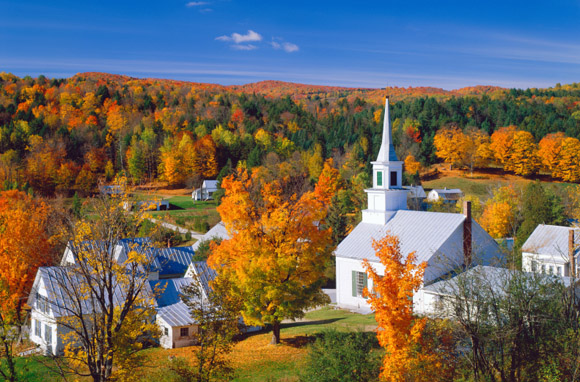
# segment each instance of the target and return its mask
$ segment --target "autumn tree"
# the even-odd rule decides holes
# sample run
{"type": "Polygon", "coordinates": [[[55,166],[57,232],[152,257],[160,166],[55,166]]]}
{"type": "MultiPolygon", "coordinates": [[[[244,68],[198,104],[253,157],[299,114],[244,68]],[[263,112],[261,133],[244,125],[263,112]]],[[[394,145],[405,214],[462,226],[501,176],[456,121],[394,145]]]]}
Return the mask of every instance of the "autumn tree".
{"type": "Polygon", "coordinates": [[[405,171],[409,173],[410,174],[414,174],[418,172],[421,168],[421,164],[417,161],[413,155],[409,155],[405,158],[404,163],[404,165],[405,171]]]}
{"type": "Polygon", "coordinates": [[[578,139],[569,137],[562,140],[559,153],[558,158],[552,172],[553,175],[567,182],[576,182],[580,181],[580,142],[578,139]]]}
{"type": "Polygon", "coordinates": [[[54,251],[57,241],[50,229],[50,215],[53,211],[45,202],[33,198],[21,191],[13,190],[0,192],[0,375],[4,380],[15,381],[17,376],[13,355],[13,347],[20,334],[20,327],[25,324],[26,319],[23,313],[23,307],[27,296],[30,291],[38,267],[51,264],[54,260],[54,251]]]}
{"type": "Polygon", "coordinates": [[[516,189],[512,186],[504,186],[496,189],[493,194],[493,197],[486,202],[480,222],[483,228],[494,238],[502,238],[515,235],[518,225],[518,210],[520,197],[516,189]]]}
{"type": "Polygon", "coordinates": [[[427,318],[419,318],[413,314],[413,295],[422,285],[426,262],[418,264],[415,253],[410,253],[406,257],[401,253],[399,238],[387,234],[383,239],[373,242],[373,248],[385,269],[384,275],[380,275],[367,260],[362,263],[372,283],[372,289],[364,292],[373,311],[378,325],[377,335],[379,342],[386,350],[380,375],[383,380],[390,381],[418,381],[449,380],[452,370],[451,366],[444,363],[443,355],[435,349],[433,345],[424,335],[427,323],[427,318]]]}
{"type": "Polygon", "coordinates": [[[240,299],[242,303],[241,312],[246,323],[252,325],[272,324],[273,329],[272,344],[280,343],[280,324],[283,319],[303,317],[305,309],[316,306],[328,301],[328,297],[321,290],[324,281],[324,268],[332,253],[331,238],[331,229],[325,227],[328,207],[337,187],[337,172],[327,161],[314,189],[304,192],[306,173],[292,175],[283,168],[277,177],[269,179],[260,168],[254,169],[251,175],[245,170],[239,170],[235,176],[228,176],[221,183],[226,193],[218,209],[230,237],[213,250],[207,262],[217,273],[216,284],[228,283],[230,294],[240,299]]]}
{"type": "Polygon", "coordinates": [[[436,149],[436,155],[451,165],[461,165],[464,159],[468,144],[467,137],[459,127],[455,125],[440,128],[435,135],[433,142],[436,149]]]}
{"type": "Polygon", "coordinates": [[[516,175],[529,176],[536,173],[538,170],[539,166],[537,154],[537,146],[531,133],[524,131],[517,131],[513,137],[513,143],[511,153],[509,159],[509,167],[516,175]]]}
{"type": "Polygon", "coordinates": [[[470,127],[466,129],[465,136],[465,152],[463,162],[470,170],[472,174],[474,167],[481,167],[485,166],[492,156],[490,148],[490,139],[487,133],[484,131],[475,127],[470,127]]]}
{"type": "Polygon", "coordinates": [[[129,380],[134,377],[134,368],[142,362],[138,352],[142,348],[143,342],[156,336],[159,330],[154,322],[155,311],[154,292],[149,287],[148,275],[154,269],[155,253],[146,246],[131,240],[137,236],[145,215],[143,210],[128,212],[123,207],[128,200],[124,196],[112,195],[93,199],[91,208],[93,215],[90,219],[71,222],[70,239],[67,248],[70,252],[65,266],[44,268],[43,275],[47,278],[46,282],[58,297],[49,301],[52,311],[59,312],[58,324],[64,329],[59,339],[64,345],[64,357],[54,357],[59,373],[64,377],[71,375],[88,377],[95,381],[102,382],[114,379],[129,380]],[[117,247],[119,240],[128,238],[129,246],[124,253],[119,252],[117,247]]]}
{"type": "Polygon", "coordinates": [[[512,169],[510,160],[513,143],[513,139],[518,127],[512,125],[505,127],[501,127],[494,132],[491,136],[491,141],[490,148],[493,154],[495,161],[499,164],[503,166],[505,171],[511,171],[512,169]]]}
{"type": "Polygon", "coordinates": [[[542,168],[554,175],[554,170],[558,169],[558,162],[560,158],[560,154],[562,143],[565,137],[565,133],[559,132],[557,133],[552,133],[547,135],[541,139],[538,145],[538,156],[542,164],[542,168]]]}

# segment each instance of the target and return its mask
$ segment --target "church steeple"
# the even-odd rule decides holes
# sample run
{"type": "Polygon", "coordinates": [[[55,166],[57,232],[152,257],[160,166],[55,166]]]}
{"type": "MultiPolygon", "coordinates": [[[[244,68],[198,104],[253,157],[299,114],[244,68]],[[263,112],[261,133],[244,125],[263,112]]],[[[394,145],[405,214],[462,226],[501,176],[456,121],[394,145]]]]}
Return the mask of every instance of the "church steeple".
{"type": "Polygon", "coordinates": [[[392,141],[392,135],[389,108],[389,98],[387,97],[385,101],[385,116],[383,125],[382,142],[376,162],[372,162],[373,168],[373,188],[365,190],[368,197],[368,209],[363,211],[363,222],[378,224],[384,224],[399,210],[403,210],[407,208],[407,190],[402,188],[402,182],[403,162],[398,160],[392,141]]]}
{"type": "Polygon", "coordinates": [[[385,100],[385,109],[383,127],[383,131],[382,142],[376,162],[398,161],[394,147],[392,143],[392,134],[390,117],[389,104],[389,97],[387,96],[385,100]]]}

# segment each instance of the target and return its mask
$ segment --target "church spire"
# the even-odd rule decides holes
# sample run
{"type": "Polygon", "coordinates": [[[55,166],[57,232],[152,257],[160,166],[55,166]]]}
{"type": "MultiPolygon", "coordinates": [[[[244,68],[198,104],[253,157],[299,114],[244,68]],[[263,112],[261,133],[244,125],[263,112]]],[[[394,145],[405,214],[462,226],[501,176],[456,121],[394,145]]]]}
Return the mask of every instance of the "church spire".
{"type": "Polygon", "coordinates": [[[382,142],[376,162],[383,162],[398,161],[392,141],[392,137],[390,117],[389,106],[389,98],[387,95],[385,102],[385,109],[383,127],[383,131],[382,142]]]}

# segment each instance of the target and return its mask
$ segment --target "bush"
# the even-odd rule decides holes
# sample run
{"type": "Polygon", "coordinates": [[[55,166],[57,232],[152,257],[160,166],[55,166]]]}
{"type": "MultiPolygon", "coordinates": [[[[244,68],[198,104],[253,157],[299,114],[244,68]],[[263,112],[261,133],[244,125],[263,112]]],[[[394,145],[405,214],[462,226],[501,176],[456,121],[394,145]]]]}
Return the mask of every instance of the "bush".
{"type": "Polygon", "coordinates": [[[330,330],[317,335],[317,341],[310,347],[307,359],[307,364],[301,376],[301,381],[316,382],[350,382],[373,381],[378,380],[380,369],[380,353],[374,348],[378,348],[378,342],[374,333],[354,332],[341,332],[334,330],[330,330]]]}

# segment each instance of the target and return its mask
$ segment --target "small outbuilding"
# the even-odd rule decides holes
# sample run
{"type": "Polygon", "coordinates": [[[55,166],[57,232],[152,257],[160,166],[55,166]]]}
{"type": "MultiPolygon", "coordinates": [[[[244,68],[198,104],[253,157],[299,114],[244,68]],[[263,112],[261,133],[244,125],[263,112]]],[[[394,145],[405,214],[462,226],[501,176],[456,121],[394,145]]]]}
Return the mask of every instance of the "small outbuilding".
{"type": "Polygon", "coordinates": [[[442,189],[433,189],[428,193],[427,197],[427,201],[431,203],[436,202],[440,200],[444,203],[455,203],[463,196],[463,192],[459,189],[449,189],[446,188],[442,189]]]}

